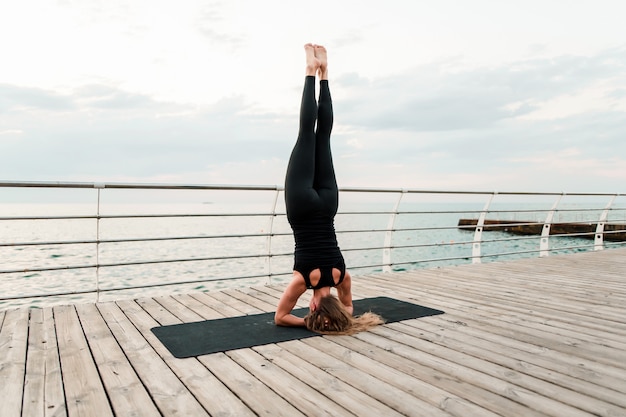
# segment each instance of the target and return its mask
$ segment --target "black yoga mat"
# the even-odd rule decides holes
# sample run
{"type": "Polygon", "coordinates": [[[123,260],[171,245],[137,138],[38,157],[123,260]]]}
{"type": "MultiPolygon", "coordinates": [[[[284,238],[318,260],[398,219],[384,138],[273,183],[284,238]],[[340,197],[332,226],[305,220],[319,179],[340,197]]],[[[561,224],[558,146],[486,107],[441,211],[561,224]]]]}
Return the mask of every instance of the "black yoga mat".
{"type": "MultiPolygon", "coordinates": [[[[276,326],[273,321],[274,313],[258,314],[156,327],[150,329],[175,358],[183,358],[225,351],[305,338],[320,335],[304,328],[284,327],[276,326]]],[[[358,300],[353,301],[355,316],[368,311],[374,312],[382,316],[388,323],[434,315],[444,313],[442,311],[386,297],[378,297],[358,300]]],[[[304,317],[308,312],[309,308],[301,308],[293,311],[294,315],[304,317]]]]}

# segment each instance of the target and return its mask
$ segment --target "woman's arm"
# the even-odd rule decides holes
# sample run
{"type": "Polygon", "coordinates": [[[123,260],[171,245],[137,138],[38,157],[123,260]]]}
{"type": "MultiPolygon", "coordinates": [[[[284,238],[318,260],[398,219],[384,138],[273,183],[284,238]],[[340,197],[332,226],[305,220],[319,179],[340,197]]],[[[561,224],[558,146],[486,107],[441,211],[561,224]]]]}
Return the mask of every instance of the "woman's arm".
{"type": "Polygon", "coordinates": [[[278,304],[274,319],[276,325],[282,326],[301,327],[305,326],[304,318],[297,317],[292,314],[291,313],[299,298],[306,290],[306,285],[303,278],[296,274],[285,290],[278,304]]]}
{"type": "Polygon", "coordinates": [[[351,288],[351,277],[348,271],[346,271],[344,279],[341,284],[337,286],[337,293],[339,301],[343,304],[347,311],[352,315],[353,313],[353,308],[351,288]]]}

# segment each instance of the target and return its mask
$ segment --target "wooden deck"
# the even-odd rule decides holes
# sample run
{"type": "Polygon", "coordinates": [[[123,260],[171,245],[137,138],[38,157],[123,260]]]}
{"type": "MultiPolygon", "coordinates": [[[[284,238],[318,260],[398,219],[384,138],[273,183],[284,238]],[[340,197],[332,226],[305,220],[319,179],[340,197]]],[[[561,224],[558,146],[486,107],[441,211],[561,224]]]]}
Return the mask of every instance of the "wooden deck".
{"type": "Polygon", "coordinates": [[[38,309],[17,309],[0,312],[0,416],[290,416],[518,416],[626,416],[626,248],[599,252],[357,277],[353,280],[355,298],[385,295],[443,310],[446,314],[382,326],[354,336],[317,337],[185,359],[174,359],[149,330],[152,326],[272,311],[283,287],[265,287],[38,309]]]}

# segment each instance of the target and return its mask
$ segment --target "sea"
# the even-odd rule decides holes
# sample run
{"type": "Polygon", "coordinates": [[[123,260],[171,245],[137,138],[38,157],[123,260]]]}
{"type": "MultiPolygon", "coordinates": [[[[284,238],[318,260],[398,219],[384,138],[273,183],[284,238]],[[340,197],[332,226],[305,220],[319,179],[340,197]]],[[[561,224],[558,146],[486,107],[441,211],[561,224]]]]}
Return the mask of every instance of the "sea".
{"type": "MultiPolygon", "coordinates": [[[[273,201],[255,202],[118,203],[96,204],[90,203],[8,203],[0,205],[0,310],[21,306],[42,307],[63,303],[104,302],[119,299],[282,283],[291,279],[293,240],[281,200],[277,199],[276,208],[273,201]]],[[[335,220],[338,241],[352,275],[383,272],[384,248],[391,244],[390,257],[393,271],[443,267],[471,263],[474,232],[457,228],[460,218],[477,218],[484,207],[484,201],[410,201],[398,207],[398,214],[392,215],[395,199],[385,196],[363,201],[349,201],[341,205],[335,220]],[[389,239],[388,229],[394,229],[389,239]]],[[[540,236],[514,236],[505,232],[483,232],[481,247],[482,262],[498,262],[521,258],[539,256],[540,236]]],[[[553,203],[548,200],[538,203],[519,201],[491,205],[487,219],[543,222],[553,203]]],[[[593,205],[561,204],[552,221],[597,221],[604,205],[600,202],[593,205]]],[[[550,237],[550,254],[579,252],[593,250],[593,240],[574,237],[550,237]]],[[[611,221],[626,222],[624,209],[613,211],[611,221]]],[[[606,242],[607,249],[620,244],[606,242]]]]}

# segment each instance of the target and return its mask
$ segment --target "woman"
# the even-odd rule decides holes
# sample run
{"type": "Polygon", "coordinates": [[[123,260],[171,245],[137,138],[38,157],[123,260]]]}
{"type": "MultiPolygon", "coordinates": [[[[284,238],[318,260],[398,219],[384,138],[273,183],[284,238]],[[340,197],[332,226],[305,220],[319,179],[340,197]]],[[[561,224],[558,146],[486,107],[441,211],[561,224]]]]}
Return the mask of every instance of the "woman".
{"type": "Polygon", "coordinates": [[[328,83],[327,50],[321,45],[305,44],[306,73],[300,113],[299,134],[288,164],[285,183],[285,197],[287,217],[293,231],[296,245],[293,278],[280,299],[275,316],[275,324],[283,326],[304,326],[317,332],[349,334],[383,322],[376,314],[368,313],[356,318],[352,317],[353,311],[350,274],[346,270],[344,259],[338,246],[334,228],[334,217],[338,208],[338,191],[330,148],[330,137],[333,121],[333,109],[328,83]],[[304,318],[295,316],[291,313],[299,298],[308,289],[314,289],[310,304],[310,313],[304,318]],[[315,99],[315,89],[316,73],[320,78],[319,104],[315,99]],[[331,286],[336,288],[338,299],[331,295],[331,286]]]}

